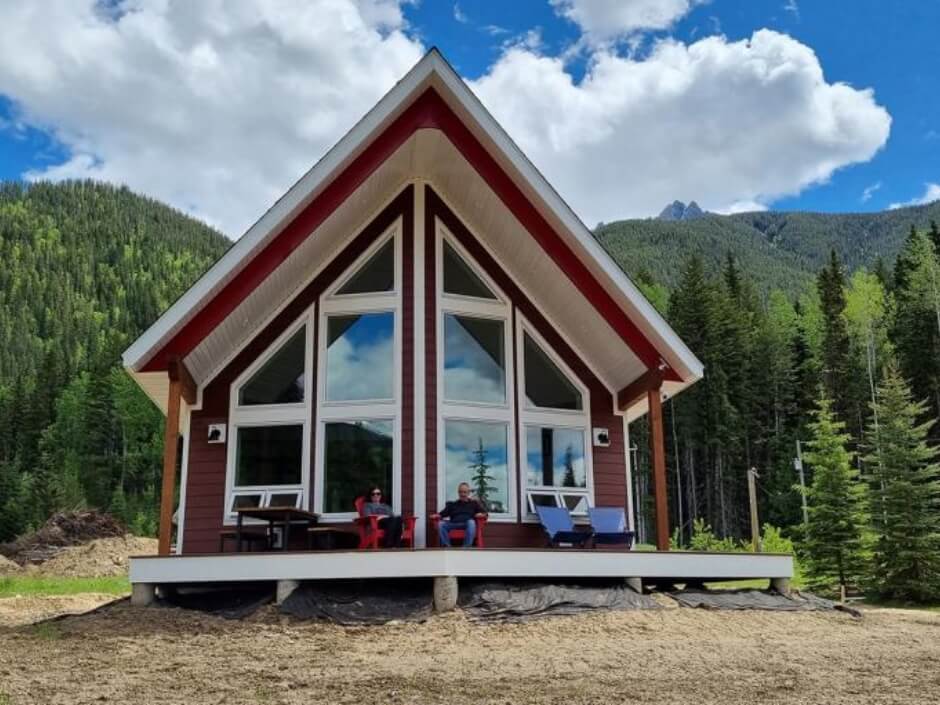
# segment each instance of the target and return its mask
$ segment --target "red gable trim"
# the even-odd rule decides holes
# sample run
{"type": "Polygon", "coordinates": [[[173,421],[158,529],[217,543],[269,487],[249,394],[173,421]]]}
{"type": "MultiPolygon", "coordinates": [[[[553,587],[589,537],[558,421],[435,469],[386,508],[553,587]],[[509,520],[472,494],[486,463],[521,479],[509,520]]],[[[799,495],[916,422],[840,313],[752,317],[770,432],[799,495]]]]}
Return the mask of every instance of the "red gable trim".
{"type": "MultiPolygon", "coordinates": [[[[144,366],[142,371],[164,370],[172,357],[184,358],[218,325],[319,226],[399,147],[419,128],[438,128],[445,134],[533,237],[649,369],[657,369],[662,362],[661,355],[526,197],[507,174],[433,88],[429,88],[380,134],[289,224],[260,252],[144,366]]],[[[680,380],[673,370],[667,369],[663,374],[668,379],[680,380]]]]}

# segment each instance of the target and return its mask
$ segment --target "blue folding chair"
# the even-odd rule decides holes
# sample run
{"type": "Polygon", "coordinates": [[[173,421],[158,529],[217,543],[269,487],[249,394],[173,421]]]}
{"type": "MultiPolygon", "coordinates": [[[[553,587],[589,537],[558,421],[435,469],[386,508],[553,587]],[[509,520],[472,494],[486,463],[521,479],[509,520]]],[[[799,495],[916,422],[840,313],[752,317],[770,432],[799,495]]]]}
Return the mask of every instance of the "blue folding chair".
{"type": "Polygon", "coordinates": [[[595,507],[588,510],[595,545],[600,544],[610,545],[621,544],[626,544],[629,549],[632,545],[635,535],[633,531],[628,530],[625,512],[624,508],[614,507],[595,507]]]}
{"type": "Polygon", "coordinates": [[[578,531],[567,508],[543,506],[535,506],[541,524],[547,536],[549,545],[554,548],[561,544],[570,544],[574,546],[584,547],[587,541],[591,539],[592,531],[578,531]]]}

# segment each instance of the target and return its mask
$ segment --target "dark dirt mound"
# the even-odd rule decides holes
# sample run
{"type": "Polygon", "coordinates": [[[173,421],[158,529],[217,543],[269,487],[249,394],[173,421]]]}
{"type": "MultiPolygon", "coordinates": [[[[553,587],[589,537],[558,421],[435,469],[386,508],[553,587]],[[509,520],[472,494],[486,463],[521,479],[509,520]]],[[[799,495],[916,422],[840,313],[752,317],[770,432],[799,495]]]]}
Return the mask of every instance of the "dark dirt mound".
{"type": "Polygon", "coordinates": [[[121,537],[125,535],[126,529],[122,523],[111,515],[92,511],[64,512],[53,515],[38,531],[24,535],[7,544],[0,544],[0,554],[21,565],[32,563],[40,563],[54,557],[66,547],[83,544],[99,538],[121,537]]]}

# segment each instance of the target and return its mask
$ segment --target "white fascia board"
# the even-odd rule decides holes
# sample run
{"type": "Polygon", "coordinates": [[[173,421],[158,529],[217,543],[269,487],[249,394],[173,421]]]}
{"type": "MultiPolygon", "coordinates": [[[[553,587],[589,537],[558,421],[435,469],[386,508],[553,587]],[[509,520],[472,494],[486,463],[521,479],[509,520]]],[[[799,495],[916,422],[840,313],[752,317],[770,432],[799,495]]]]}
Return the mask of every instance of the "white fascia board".
{"type": "Polygon", "coordinates": [[[205,582],[436,577],[440,576],[556,579],[592,577],[630,577],[715,580],[726,579],[791,578],[793,574],[793,559],[791,555],[737,553],[610,551],[463,549],[392,550],[378,551],[341,551],[241,553],[160,557],[134,557],[130,559],[129,576],[131,583],[186,583],[205,582]]]}
{"type": "Polygon", "coordinates": [[[648,321],[664,343],[674,355],[683,379],[694,382],[703,377],[704,368],[702,364],[655,308],[597,241],[589,230],[516,144],[449,64],[435,51],[432,56],[437,74],[453,98],[459,102],[476,121],[496,147],[507,157],[512,165],[554,215],[575,237],[587,255],[581,261],[596,262],[622,296],[648,321]]]}
{"type": "Polygon", "coordinates": [[[307,203],[350,161],[368,144],[372,135],[393,119],[407,103],[410,96],[420,90],[433,69],[433,54],[429,53],[370,110],[363,118],[271,207],[203,276],[158,318],[123,354],[123,364],[130,370],[137,370],[164,344],[222,287],[249,261],[254,253],[263,246],[307,203]]]}

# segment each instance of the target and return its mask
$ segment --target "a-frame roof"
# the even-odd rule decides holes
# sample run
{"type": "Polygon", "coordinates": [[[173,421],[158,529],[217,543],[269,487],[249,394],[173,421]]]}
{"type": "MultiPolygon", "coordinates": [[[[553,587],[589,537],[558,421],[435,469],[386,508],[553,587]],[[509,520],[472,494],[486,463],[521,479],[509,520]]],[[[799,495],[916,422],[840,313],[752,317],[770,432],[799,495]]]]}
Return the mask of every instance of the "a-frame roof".
{"type": "Polygon", "coordinates": [[[665,378],[668,392],[675,393],[702,377],[702,364],[595,239],[592,234],[520,150],[436,49],[430,51],[306,174],[255,223],[187,292],[183,295],[123,353],[124,366],[144,385],[145,374],[164,370],[171,359],[184,358],[237,307],[240,301],[276,269],[291,251],[312,233],[332,211],[413,133],[426,127],[444,129],[452,140],[455,133],[467,135],[463,155],[476,161],[478,171],[489,181],[498,182],[516,203],[516,213],[534,236],[642,362],[665,378]],[[323,206],[315,213],[307,207],[316,202],[323,206]]]}

